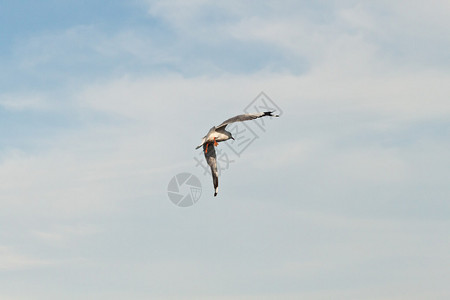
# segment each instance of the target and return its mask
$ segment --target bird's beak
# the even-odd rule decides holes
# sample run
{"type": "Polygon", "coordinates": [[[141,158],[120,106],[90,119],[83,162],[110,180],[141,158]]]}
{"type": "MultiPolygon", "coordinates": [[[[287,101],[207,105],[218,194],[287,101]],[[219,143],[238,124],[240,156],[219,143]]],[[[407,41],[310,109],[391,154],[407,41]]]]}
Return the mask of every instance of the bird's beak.
{"type": "Polygon", "coordinates": [[[231,137],[231,139],[235,140],[234,137],[231,137]]]}

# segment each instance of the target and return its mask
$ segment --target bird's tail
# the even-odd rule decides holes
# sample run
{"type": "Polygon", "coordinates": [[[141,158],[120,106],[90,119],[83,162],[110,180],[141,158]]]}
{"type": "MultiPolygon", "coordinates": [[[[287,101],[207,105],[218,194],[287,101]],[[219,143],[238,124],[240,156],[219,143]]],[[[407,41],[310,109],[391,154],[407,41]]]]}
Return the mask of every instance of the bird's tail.
{"type": "Polygon", "coordinates": [[[202,144],[198,146],[194,149],[198,149],[204,145],[202,144]]]}

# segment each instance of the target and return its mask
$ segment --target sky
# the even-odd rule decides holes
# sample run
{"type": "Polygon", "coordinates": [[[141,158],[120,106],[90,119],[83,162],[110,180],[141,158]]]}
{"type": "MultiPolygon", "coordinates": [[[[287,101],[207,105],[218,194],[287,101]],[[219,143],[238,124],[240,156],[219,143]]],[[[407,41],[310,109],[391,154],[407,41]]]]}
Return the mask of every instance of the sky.
{"type": "Polygon", "coordinates": [[[19,1],[3,0],[0,4],[0,236],[0,299],[12,300],[33,299],[347,299],[386,300],[449,299],[450,257],[450,84],[450,3],[443,0],[413,1],[209,1],[205,0],[19,1]],[[213,197],[212,179],[195,160],[203,155],[196,147],[210,127],[243,112],[263,94],[279,107],[280,118],[266,119],[263,129],[250,122],[258,138],[237,156],[227,141],[217,147],[233,161],[220,172],[218,197],[213,197]],[[170,201],[167,190],[170,180],[179,173],[189,173],[200,179],[202,190],[200,200],[190,207],[178,207],[170,201]]]}

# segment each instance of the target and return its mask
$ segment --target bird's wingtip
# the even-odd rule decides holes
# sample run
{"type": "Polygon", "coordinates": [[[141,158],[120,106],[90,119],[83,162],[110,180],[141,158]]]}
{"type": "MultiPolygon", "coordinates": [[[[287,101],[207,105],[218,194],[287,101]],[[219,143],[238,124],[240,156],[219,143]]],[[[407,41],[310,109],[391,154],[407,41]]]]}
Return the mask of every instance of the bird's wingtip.
{"type": "Polygon", "coordinates": [[[267,116],[275,117],[279,117],[279,115],[276,115],[272,114],[276,111],[274,110],[272,111],[270,111],[264,112],[264,115],[267,116]]]}

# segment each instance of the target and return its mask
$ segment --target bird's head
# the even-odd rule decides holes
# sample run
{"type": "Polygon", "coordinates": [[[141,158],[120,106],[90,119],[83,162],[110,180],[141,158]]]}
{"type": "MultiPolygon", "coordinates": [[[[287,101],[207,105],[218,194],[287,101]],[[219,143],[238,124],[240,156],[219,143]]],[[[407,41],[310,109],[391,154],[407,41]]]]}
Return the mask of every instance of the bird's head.
{"type": "Polygon", "coordinates": [[[232,137],[232,133],[226,130],[225,129],[225,133],[229,138],[230,139],[235,140],[233,136],[232,137]]]}

